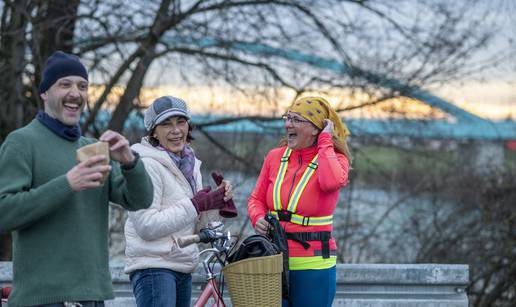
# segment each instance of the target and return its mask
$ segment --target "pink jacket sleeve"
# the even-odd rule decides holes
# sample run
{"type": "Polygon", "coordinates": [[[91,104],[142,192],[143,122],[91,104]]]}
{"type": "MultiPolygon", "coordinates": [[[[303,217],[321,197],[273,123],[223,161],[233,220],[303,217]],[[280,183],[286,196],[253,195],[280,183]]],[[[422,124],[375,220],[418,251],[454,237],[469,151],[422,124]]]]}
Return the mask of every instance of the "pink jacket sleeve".
{"type": "Polygon", "coordinates": [[[347,157],[343,154],[335,152],[331,135],[328,133],[320,133],[318,140],[318,152],[319,156],[318,161],[318,178],[321,190],[327,192],[335,191],[343,187],[348,183],[349,163],[347,157]]]}

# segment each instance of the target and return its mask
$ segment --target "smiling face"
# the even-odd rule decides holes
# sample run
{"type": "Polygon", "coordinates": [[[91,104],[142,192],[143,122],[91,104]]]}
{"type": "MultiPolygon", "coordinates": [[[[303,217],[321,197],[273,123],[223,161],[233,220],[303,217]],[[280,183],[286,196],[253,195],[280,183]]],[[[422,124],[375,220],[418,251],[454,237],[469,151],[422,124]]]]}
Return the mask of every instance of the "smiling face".
{"type": "Polygon", "coordinates": [[[183,117],[178,116],[174,116],[167,119],[155,127],[153,134],[153,137],[159,141],[160,145],[169,151],[174,153],[178,155],[182,154],[183,150],[187,143],[187,138],[188,134],[189,126],[187,119],[183,117]]]}
{"type": "Polygon", "coordinates": [[[289,112],[283,117],[285,121],[284,123],[287,137],[287,146],[293,150],[297,149],[301,149],[309,147],[313,145],[319,133],[317,127],[297,113],[293,112],[289,112]]]}
{"type": "Polygon", "coordinates": [[[45,112],[50,116],[60,121],[66,125],[72,126],[78,123],[83,109],[87,102],[88,96],[88,81],[82,77],[78,76],[68,76],[59,79],[45,92],[41,94],[41,98],[43,99],[45,112]]]}

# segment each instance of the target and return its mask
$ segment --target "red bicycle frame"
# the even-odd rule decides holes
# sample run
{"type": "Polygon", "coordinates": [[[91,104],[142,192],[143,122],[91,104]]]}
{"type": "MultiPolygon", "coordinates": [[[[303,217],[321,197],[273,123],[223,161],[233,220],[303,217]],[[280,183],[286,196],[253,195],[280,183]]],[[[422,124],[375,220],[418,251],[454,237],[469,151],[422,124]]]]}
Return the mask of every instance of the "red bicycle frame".
{"type": "Polygon", "coordinates": [[[6,287],[4,288],[0,287],[0,295],[1,299],[0,302],[0,306],[3,307],[5,302],[6,305],[8,297],[11,291],[11,289],[10,287],[6,287]]]}
{"type": "Polygon", "coordinates": [[[205,287],[195,302],[194,307],[201,307],[206,305],[212,297],[214,302],[211,306],[218,307],[226,307],[221,293],[217,283],[216,275],[213,271],[213,265],[218,262],[222,267],[226,264],[220,258],[221,254],[226,254],[229,249],[229,245],[231,237],[229,231],[225,233],[214,231],[214,229],[202,229],[199,235],[192,235],[183,237],[178,239],[177,242],[180,247],[183,247],[193,243],[197,243],[201,241],[200,235],[203,236],[204,243],[211,242],[213,247],[200,251],[199,256],[200,258],[202,254],[209,254],[202,262],[206,278],[206,285],[205,287]]]}
{"type": "Polygon", "coordinates": [[[211,297],[213,298],[214,302],[212,306],[215,307],[226,307],[226,306],[220,294],[217,283],[216,279],[213,276],[212,278],[207,280],[207,285],[199,296],[194,305],[194,307],[201,307],[206,305],[211,297]]]}

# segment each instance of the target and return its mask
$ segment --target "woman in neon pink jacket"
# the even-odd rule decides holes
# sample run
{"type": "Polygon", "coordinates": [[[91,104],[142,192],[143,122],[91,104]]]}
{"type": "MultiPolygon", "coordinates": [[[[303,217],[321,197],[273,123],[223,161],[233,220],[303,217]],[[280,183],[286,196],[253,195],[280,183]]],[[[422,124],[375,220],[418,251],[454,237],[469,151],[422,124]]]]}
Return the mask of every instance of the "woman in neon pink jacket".
{"type": "Polygon", "coordinates": [[[336,290],[336,243],[331,234],[333,227],[333,214],[338,201],[340,189],[348,183],[348,175],[351,156],[345,139],[350,133],[335,111],[325,99],[318,97],[306,97],[298,100],[291,106],[283,117],[285,121],[286,139],[281,141],[281,146],[270,151],[265,159],[260,175],[248,202],[248,214],[257,233],[265,234],[270,226],[263,217],[270,211],[280,222],[287,234],[289,250],[290,288],[290,298],[288,304],[292,306],[331,306],[336,290]]]}

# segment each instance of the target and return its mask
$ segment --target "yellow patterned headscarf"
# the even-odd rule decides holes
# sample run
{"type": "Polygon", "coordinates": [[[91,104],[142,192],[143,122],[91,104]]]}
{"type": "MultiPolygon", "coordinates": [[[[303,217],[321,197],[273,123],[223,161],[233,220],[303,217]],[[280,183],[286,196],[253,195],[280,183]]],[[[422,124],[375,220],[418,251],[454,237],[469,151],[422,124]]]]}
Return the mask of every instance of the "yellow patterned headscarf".
{"type": "Polygon", "coordinates": [[[299,114],[308,120],[320,129],[324,129],[324,119],[330,119],[334,125],[334,135],[340,142],[345,142],[346,137],[350,135],[350,132],[345,124],[341,120],[337,113],[325,99],[320,97],[305,97],[297,100],[293,104],[288,110],[299,114]]]}

